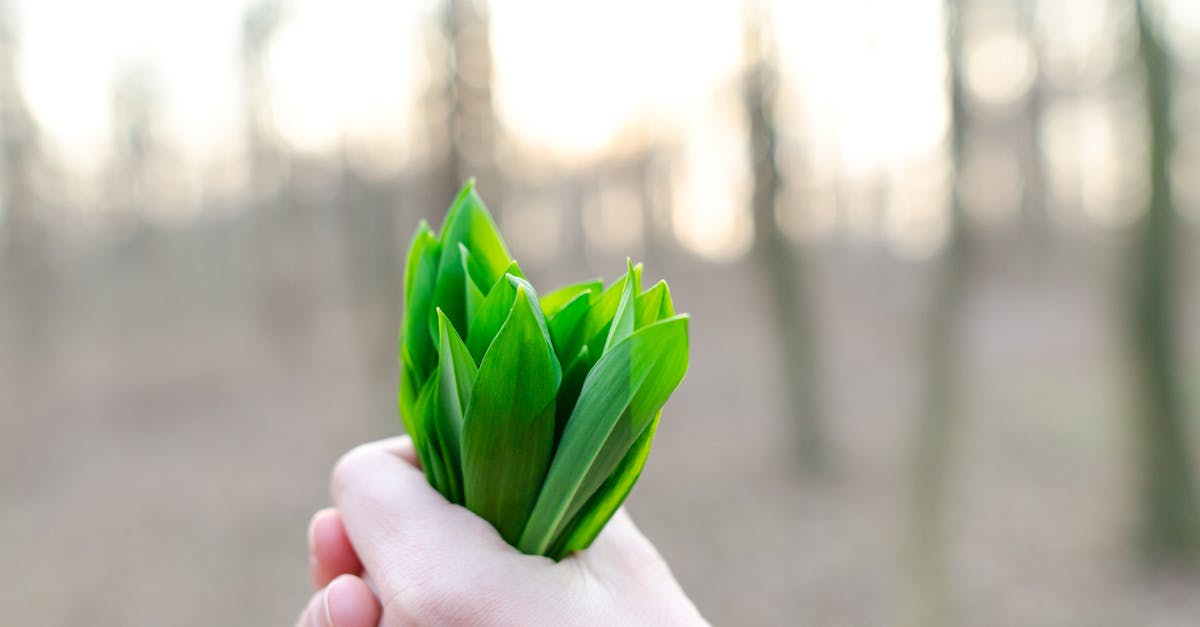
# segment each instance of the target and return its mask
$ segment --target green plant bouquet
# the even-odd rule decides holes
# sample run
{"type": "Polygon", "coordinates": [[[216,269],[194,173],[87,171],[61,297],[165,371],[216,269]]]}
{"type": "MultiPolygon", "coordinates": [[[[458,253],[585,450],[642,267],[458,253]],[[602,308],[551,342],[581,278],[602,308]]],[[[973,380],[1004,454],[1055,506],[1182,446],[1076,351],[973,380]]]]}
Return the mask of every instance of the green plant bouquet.
{"type": "Polygon", "coordinates": [[[643,469],[664,403],[683,378],[688,365],[688,315],[676,315],[666,282],[641,290],[641,266],[628,263],[627,273],[605,288],[600,279],[571,285],[539,297],[511,256],[472,182],[468,182],[450,207],[439,236],[422,221],[409,248],[405,277],[405,312],[401,335],[400,413],[430,484],[451,502],[463,505],[490,522],[505,540],[523,552],[557,559],[589,546],[626,497],[643,469]]]}

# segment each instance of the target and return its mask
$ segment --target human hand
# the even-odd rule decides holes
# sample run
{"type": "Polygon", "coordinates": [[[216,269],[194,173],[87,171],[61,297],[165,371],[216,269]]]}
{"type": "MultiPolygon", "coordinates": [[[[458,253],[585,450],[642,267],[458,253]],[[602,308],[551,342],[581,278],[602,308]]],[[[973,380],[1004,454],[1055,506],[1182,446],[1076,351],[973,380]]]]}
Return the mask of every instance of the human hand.
{"type": "Polygon", "coordinates": [[[421,624],[454,625],[529,625],[705,624],[702,617],[680,588],[664,561],[621,509],[590,548],[560,561],[522,554],[503,541],[491,525],[461,506],[453,505],[431,488],[418,467],[411,440],[404,436],[360,446],[344,456],[333,471],[332,492],[337,509],[318,512],[309,528],[310,562],[314,586],[319,589],[301,617],[298,626],[363,627],[421,624]]]}

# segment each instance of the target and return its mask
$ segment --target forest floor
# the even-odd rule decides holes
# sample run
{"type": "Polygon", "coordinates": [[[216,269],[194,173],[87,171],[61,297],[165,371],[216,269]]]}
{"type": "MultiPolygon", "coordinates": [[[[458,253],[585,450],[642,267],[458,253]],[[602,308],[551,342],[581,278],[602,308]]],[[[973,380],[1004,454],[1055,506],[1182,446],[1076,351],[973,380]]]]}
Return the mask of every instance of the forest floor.
{"type": "MultiPolygon", "coordinates": [[[[114,268],[77,260],[68,275],[0,301],[0,502],[0,623],[54,626],[288,625],[308,595],[304,532],[310,513],[327,503],[327,472],[341,453],[358,443],[395,434],[395,305],[357,294],[324,265],[264,305],[230,267],[136,251],[114,268]]],[[[911,589],[903,541],[923,349],[918,331],[927,305],[929,265],[900,262],[880,252],[838,250],[812,253],[830,465],[820,476],[806,475],[795,455],[795,431],[776,399],[775,346],[763,306],[765,285],[749,263],[712,264],[675,256],[648,266],[647,277],[669,277],[678,307],[693,314],[691,371],[666,410],[648,466],[628,508],[708,618],[719,625],[899,625],[911,589]]],[[[1147,573],[1133,558],[1133,427],[1116,265],[1111,254],[1095,248],[1040,259],[994,251],[973,279],[968,310],[964,401],[955,438],[946,535],[951,626],[1183,626],[1196,624],[1200,609],[1196,576],[1147,573]]],[[[1200,379],[1200,289],[1190,289],[1185,311],[1187,374],[1194,400],[1200,379]]],[[[580,268],[527,268],[539,286],[588,275],[580,268]]],[[[616,275],[624,257],[613,256],[602,265],[616,275]]]]}

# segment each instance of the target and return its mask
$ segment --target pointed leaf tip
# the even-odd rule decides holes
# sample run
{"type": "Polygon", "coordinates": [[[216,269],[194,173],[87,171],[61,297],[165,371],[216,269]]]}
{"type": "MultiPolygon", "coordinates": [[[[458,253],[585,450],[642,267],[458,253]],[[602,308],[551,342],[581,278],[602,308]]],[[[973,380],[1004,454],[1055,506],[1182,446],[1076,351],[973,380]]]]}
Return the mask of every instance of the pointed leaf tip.
{"type": "Polygon", "coordinates": [[[543,554],[551,549],[558,538],[608,479],[657,414],[687,372],[687,316],[676,316],[638,330],[605,353],[588,374],[563,434],[541,492],[517,547],[526,553],[543,554]]]}
{"type": "Polygon", "coordinates": [[[555,372],[556,360],[536,317],[536,305],[527,298],[525,286],[518,286],[509,317],[496,335],[480,366],[463,427],[463,464],[466,506],[494,525],[506,540],[515,544],[541,488],[554,444],[554,401],[558,382],[555,372]]]}

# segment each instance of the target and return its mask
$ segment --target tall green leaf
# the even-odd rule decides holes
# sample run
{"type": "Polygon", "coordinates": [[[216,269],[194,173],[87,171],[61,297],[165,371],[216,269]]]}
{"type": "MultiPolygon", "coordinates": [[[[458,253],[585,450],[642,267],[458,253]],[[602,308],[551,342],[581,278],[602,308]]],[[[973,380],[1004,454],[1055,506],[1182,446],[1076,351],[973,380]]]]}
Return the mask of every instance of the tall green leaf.
{"type": "Polygon", "coordinates": [[[614,345],[599,360],[586,378],[574,411],[568,421],[540,494],[517,546],[525,553],[544,554],[570,521],[608,478],[657,414],[686,372],[688,355],[686,314],[649,325],[614,345]]]}
{"type": "MultiPolygon", "coordinates": [[[[501,327],[508,318],[517,293],[518,275],[512,272],[506,272],[489,288],[483,301],[477,308],[466,336],[467,345],[476,362],[481,362],[485,353],[501,327]]],[[[515,261],[510,267],[516,269],[515,261]]]]}
{"type": "Polygon", "coordinates": [[[461,445],[464,412],[469,402],[477,374],[477,368],[467,348],[442,311],[438,309],[440,337],[439,348],[439,411],[431,415],[436,421],[432,426],[440,448],[439,452],[444,464],[450,494],[446,497],[457,504],[462,502],[462,476],[461,445]]]}
{"type": "Polygon", "coordinates": [[[482,303],[485,297],[484,290],[489,288],[494,281],[487,276],[485,271],[474,259],[470,252],[464,244],[459,243],[458,247],[465,276],[464,287],[464,312],[466,325],[469,330],[475,311],[482,303]]]}
{"type": "MultiPolygon", "coordinates": [[[[604,352],[608,351],[612,346],[628,337],[634,332],[635,320],[635,311],[634,300],[640,291],[639,280],[630,281],[626,280],[619,303],[610,326],[604,346],[604,352]]],[[[627,260],[628,269],[627,276],[638,277],[631,260],[627,260]]]]}
{"type": "MultiPolygon", "coordinates": [[[[473,181],[469,181],[456,199],[448,213],[440,235],[442,250],[455,251],[461,242],[469,249],[473,258],[487,277],[500,277],[512,261],[511,257],[490,214],[475,190],[473,181]]],[[[462,336],[467,333],[465,302],[465,289],[466,271],[458,255],[444,254],[439,264],[433,297],[462,336]]]]}
{"type": "Polygon", "coordinates": [[[626,498],[642,472],[661,416],[661,409],[612,473],[558,537],[548,554],[554,559],[559,560],[573,552],[589,547],[626,498]]]}
{"type": "Polygon", "coordinates": [[[416,379],[416,374],[413,367],[407,363],[409,361],[402,350],[400,373],[400,383],[398,397],[398,407],[405,430],[416,442],[422,436],[417,430],[417,416],[415,407],[420,389],[420,384],[416,379]]]}
{"type": "MultiPolygon", "coordinates": [[[[427,281],[427,285],[418,286],[418,268],[427,248],[437,245],[437,240],[426,221],[421,220],[410,244],[406,262],[404,291],[405,321],[401,324],[400,335],[400,388],[398,396],[399,409],[406,431],[415,438],[415,404],[424,373],[419,371],[412,356],[418,349],[406,344],[416,344],[420,338],[406,340],[406,326],[409,319],[421,316],[415,310],[413,294],[414,290],[422,290],[428,292],[432,285],[432,280],[427,281]]],[[[432,262],[430,268],[436,269],[436,262],[432,262]]]]}
{"type": "Polygon", "coordinates": [[[412,418],[416,399],[413,392],[418,392],[434,367],[436,359],[434,343],[428,323],[433,314],[433,294],[441,250],[440,245],[426,225],[424,229],[419,229],[410,248],[406,271],[406,297],[401,348],[401,364],[409,374],[411,386],[402,386],[400,398],[401,411],[406,417],[406,426],[415,439],[420,434],[412,433],[410,422],[412,418]]]}
{"type": "Polygon", "coordinates": [[[597,359],[602,355],[614,317],[622,300],[627,282],[632,281],[634,293],[640,292],[642,265],[638,263],[632,270],[618,279],[599,296],[595,298],[583,324],[582,336],[588,347],[592,359],[597,359]]]}
{"type": "Polygon", "coordinates": [[[581,292],[554,314],[547,316],[547,322],[556,353],[560,360],[564,362],[578,353],[583,344],[582,330],[584,322],[590,310],[590,300],[591,296],[589,292],[581,292]]]}
{"type": "Polygon", "coordinates": [[[519,285],[510,315],[496,336],[481,362],[463,426],[463,469],[466,507],[493,524],[508,542],[515,543],[536,500],[548,467],[553,446],[555,398],[562,374],[540,321],[541,310],[524,285],[519,285]]]}
{"type": "Polygon", "coordinates": [[[668,286],[665,281],[660,280],[656,285],[636,297],[636,328],[640,328],[675,315],[673,304],[668,286]]]}
{"type": "Polygon", "coordinates": [[[411,302],[413,291],[416,287],[416,271],[418,262],[425,249],[429,246],[437,242],[437,238],[427,221],[422,219],[419,222],[410,245],[406,262],[404,294],[405,303],[411,302]]]}
{"type": "Polygon", "coordinates": [[[409,295],[406,301],[402,350],[407,352],[412,366],[417,370],[417,378],[423,381],[432,369],[434,360],[433,340],[428,327],[428,321],[432,315],[434,286],[437,279],[437,269],[440,259],[441,246],[428,230],[418,233],[414,241],[406,270],[406,291],[409,295]]]}
{"type": "Polygon", "coordinates": [[[590,298],[598,296],[604,289],[602,280],[594,279],[562,287],[541,297],[540,302],[544,315],[548,318],[553,317],[569,303],[581,294],[588,294],[590,298]]]}
{"type": "Polygon", "coordinates": [[[555,445],[560,441],[567,422],[576,404],[586,378],[590,370],[592,362],[586,346],[581,346],[574,357],[563,370],[563,377],[557,393],[555,419],[555,445]]]}
{"type": "Polygon", "coordinates": [[[415,404],[416,433],[412,435],[421,465],[431,485],[444,495],[448,495],[450,491],[441,452],[441,444],[437,438],[437,433],[430,428],[436,421],[435,413],[439,411],[440,399],[440,371],[436,367],[433,374],[422,387],[415,404]]]}

